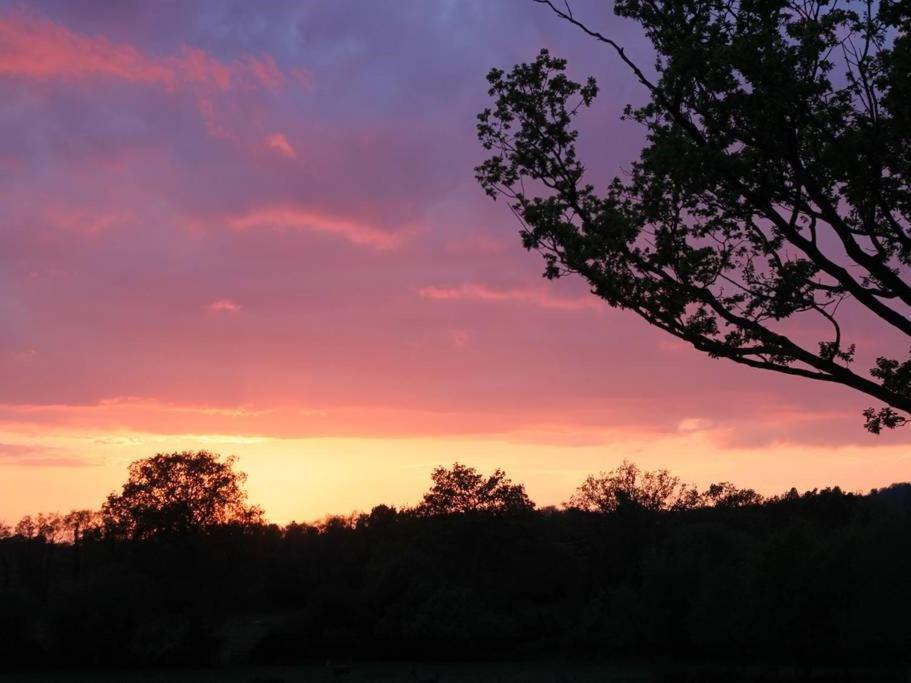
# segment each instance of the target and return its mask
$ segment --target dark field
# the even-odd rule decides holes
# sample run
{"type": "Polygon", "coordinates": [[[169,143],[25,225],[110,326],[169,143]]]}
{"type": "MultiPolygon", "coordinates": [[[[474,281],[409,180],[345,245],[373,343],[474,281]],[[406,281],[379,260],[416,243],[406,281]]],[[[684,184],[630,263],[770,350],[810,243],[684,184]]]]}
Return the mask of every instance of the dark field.
{"type": "MultiPolygon", "coordinates": [[[[270,525],[258,519],[187,530],[157,527],[138,537],[102,527],[68,541],[26,531],[0,540],[0,669],[45,673],[0,680],[57,680],[398,681],[795,681],[908,681],[911,601],[911,484],[899,484],[863,495],[828,489],[763,499],[750,491],[719,487],[726,496],[708,504],[647,505],[646,489],[633,487],[607,510],[535,509],[517,486],[510,489],[512,505],[501,509],[398,510],[384,505],[356,517],[329,519],[317,525],[270,525]],[[77,676],[49,676],[48,671],[84,672],[77,676]]],[[[143,520],[159,523],[173,517],[143,514],[143,520]]],[[[433,502],[442,484],[424,498],[433,502]]]]}
{"type": "MultiPolygon", "coordinates": [[[[746,506],[657,511],[631,505],[610,513],[552,510],[419,516],[380,507],[352,523],[328,523],[322,527],[257,525],[220,527],[195,535],[162,535],[135,541],[96,537],[69,544],[19,536],[0,540],[0,663],[5,670],[161,671],[144,677],[88,675],[81,680],[360,680],[416,680],[409,665],[356,665],[335,671],[324,662],[561,662],[557,664],[426,665],[429,681],[491,680],[566,681],[607,680],[908,680],[911,549],[911,486],[901,485],[863,496],[830,490],[791,495],[746,506]],[[799,664],[803,669],[666,666],[680,662],[799,664]],[[648,663],[646,667],[604,667],[604,661],[648,663]],[[239,667],[294,666],[274,673],[239,667]],[[177,667],[213,667],[179,675],[177,667]]],[[[55,680],[45,677],[0,680],[55,680]]]]}
{"type": "Polygon", "coordinates": [[[612,664],[592,662],[531,661],[527,662],[372,662],[308,664],[298,666],[164,669],[67,672],[0,673],[1,683],[49,683],[56,681],[115,683],[254,683],[369,683],[520,683],[692,683],[753,682],[784,683],[793,681],[887,683],[905,683],[911,680],[911,667],[899,667],[884,669],[872,667],[780,666],[697,664],[612,664]]]}
{"type": "Polygon", "coordinates": [[[437,683],[685,683],[735,681],[787,682],[792,681],[896,683],[911,681],[911,668],[886,669],[827,667],[772,667],[707,665],[571,663],[549,662],[419,663],[367,663],[289,666],[283,667],[158,669],[142,671],[12,673],[0,674],[0,683],[48,683],[59,681],[114,683],[335,683],[343,680],[352,683],[384,682],[437,683]]]}
{"type": "Polygon", "coordinates": [[[884,670],[859,668],[813,667],[685,666],[616,665],[556,662],[499,662],[495,663],[362,663],[347,665],[309,665],[289,667],[267,667],[224,669],[174,669],[69,673],[0,673],[2,683],[49,683],[56,681],[115,683],[221,683],[333,683],[344,680],[353,683],[383,682],[434,683],[634,683],[695,683],[699,681],[781,681],[842,681],[904,683],[911,680],[911,670],[901,669],[884,670]]]}
{"type": "Polygon", "coordinates": [[[349,681],[353,683],[406,681],[416,683],[496,683],[510,681],[533,683],[547,683],[611,681],[635,683],[662,680],[640,667],[609,666],[594,664],[534,663],[444,663],[422,664],[396,663],[359,663],[348,665],[309,665],[290,667],[265,667],[234,669],[174,669],[139,672],[129,671],[70,673],[30,673],[0,675],[0,681],[14,683],[49,683],[53,681],[148,683],[184,682],[217,683],[281,683],[349,681]]]}

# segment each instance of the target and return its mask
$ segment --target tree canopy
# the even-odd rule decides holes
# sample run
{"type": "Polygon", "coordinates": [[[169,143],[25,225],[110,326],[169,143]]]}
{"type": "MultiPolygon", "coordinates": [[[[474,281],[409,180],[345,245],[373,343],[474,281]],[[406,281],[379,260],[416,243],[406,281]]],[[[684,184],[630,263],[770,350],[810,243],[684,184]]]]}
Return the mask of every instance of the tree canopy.
{"type": "Polygon", "coordinates": [[[568,502],[567,507],[589,511],[606,513],[616,511],[624,506],[632,506],[653,511],[681,510],[698,506],[701,502],[700,495],[695,488],[681,482],[679,478],[670,474],[667,470],[642,471],[633,463],[625,461],[611,472],[588,476],[579,487],[568,502]]]}
{"type": "MultiPolygon", "coordinates": [[[[195,492],[152,505],[147,497],[124,495],[138,510],[135,535],[108,529],[86,534],[96,515],[83,511],[64,516],[40,515],[21,520],[14,532],[0,524],[0,680],[8,670],[81,668],[93,672],[160,665],[198,673],[201,666],[290,665],[323,681],[327,672],[306,668],[314,662],[343,661],[360,669],[351,680],[367,680],[377,661],[525,660],[534,652],[533,668],[552,658],[560,668],[533,680],[593,680],[592,663],[607,662],[603,676],[617,677],[616,661],[634,660],[632,679],[685,681],[795,680],[803,670],[815,680],[905,680],[911,636],[907,618],[911,607],[911,484],[897,484],[862,495],[831,488],[764,498],[726,483],[713,484],[701,495],[664,470],[647,471],[628,463],[584,481],[568,507],[533,510],[523,490],[498,471],[489,477],[461,464],[436,469],[424,509],[377,505],[368,514],[332,515],[316,523],[269,524],[240,504],[229,514],[200,513],[195,533],[168,533],[190,527],[183,502],[209,485],[232,498],[230,460],[193,452],[165,454],[136,463],[129,486],[161,490],[164,472],[179,480],[202,473],[195,492]],[[679,657],[692,664],[691,675],[676,676],[671,668],[679,657]],[[758,668],[792,662],[777,675],[758,668]],[[862,666],[856,679],[841,668],[852,663],[862,666]],[[577,676],[566,668],[569,661],[586,663],[577,676]],[[653,677],[640,663],[661,662],[653,677]],[[57,534],[60,519],[74,530],[57,534]],[[871,665],[889,665],[882,677],[871,665]],[[726,662],[726,669],[714,671],[712,662],[726,662]],[[180,516],[181,525],[160,523],[180,516]]],[[[383,680],[425,680],[413,674],[383,680]]],[[[520,676],[527,681],[531,670],[523,663],[520,676]]]]}
{"type": "Polygon", "coordinates": [[[492,475],[486,477],[473,468],[455,462],[451,468],[439,467],[433,470],[431,477],[434,483],[417,508],[417,513],[425,515],[440,515],[473,512],[495,513],[514,512],[534,509],[534,504],[527,495],[523,485],[513,483],[502,470],[496,469],[492,475]]]}
{"type": "Polygon", "coordinates": [[[906,347],[911,333],[911,284],[907,276],[911,255],[911,14],[906,3],[888,1],[762,0],[617,0],[615,13],[639,22],[657,55],[653,70],[632,62],[620,44],[578,20],[569,4],[537,0],[612,52],[648,92],[646,105],[626,108],[626,117],[644,126],[647,143],[627,174],[597,188],[582,159],[576,119],[599,95],[594,77],[578,83],[566,76],[567,63],[543,49],[535,61],[488,73],[493,106],[479,114],[478,136],[490,156],[476,170],[477,179],[491,198],[505,197],[520,222],[524,247],[543,253],[546,277],[581,274],[595,294],[709,354],[752,367],[848,386],[886,405],[865,410],[866,426],[871,432],[904,424],[911,409],[911,359],[871,354],[869,372],[854,371],[854,359],[865,352],[858,343],[871,334],[858,320],[872,320],[906,347]]]}
{"type": "Polygon", "coordinates": [[[163,534],[179,535],[203,532],[216,526],[230,524],[248,524],[260,521],[262,514],[260,508],[246,505],[245,474],[234,470],[236,459],[232,455],[223,460],[216,454],[202,450],[164,453],[133,462],[129,468],[129,476],[120,494],[110,494],[102,508],[102,520],[107,534],[135,539],[141,539],[163,534]]]}

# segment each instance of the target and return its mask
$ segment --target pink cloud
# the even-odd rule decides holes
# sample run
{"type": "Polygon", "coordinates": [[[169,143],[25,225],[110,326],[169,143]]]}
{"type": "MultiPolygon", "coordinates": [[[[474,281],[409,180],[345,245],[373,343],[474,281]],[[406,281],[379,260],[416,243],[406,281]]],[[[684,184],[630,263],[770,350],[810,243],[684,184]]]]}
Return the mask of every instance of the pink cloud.
{"type": "Polygon", "coordinates": [[[270,148],[275,150],[282,155],[291,159],[296,159],[297,155],[296,151],[286,138],[284,134],[280,133],[275,133],[270,135],[266,139],[266,145],[270,148]]]}
{"type": "MultiPolygon", "coordinates": [[[[527,411],[520,415],[473,407],[441,409],[370,404],[320,407],[270,403],[267,408],[256,405],[222,406],[163,401],[140,397],[122,397],[103,400],[89,404],[0,404],[0,431],[29,433],[39,428],[66,434],[75,429],[97,433],[96,439],[113,432],[129,431],[157,435],[186,435],[215,434],[254,438],[378,437],[383,438],[473,436],[500,438],[523,431],[547,428],[577,437],[580,431],[602,430],[603,419],[590,414],[582,407],[572,415],[572,420],[555,422],[551,414],[540,409],[527,411]]],[[[619,422],[612,427],[626,429],[630,427],[619,422]]]]}
{"type": "Polygon", "coordinates": [[[237,303],[230,299],[225,298],[217,300],[209,304],[207,308],[210,312],[218,313],[222,312],[229,313],[235,313],[241,310],[241,306],[237,303]]]}
{"type": "Polygon", "coordinates": [[[0,443],[0,465],[39,467],[78,467],[94,465],[99,463],[95,460],[74,455],[62,449],[24,444],[18,444],[0,443]]]}
{"type": "MultiPolygon", "coordinates": [[[[276,90],[284,84],[285,80],[285,76],[269,54],[262,57],[256,57],[248,56],[242,59],[239,64],[245,73],[255,82],[269,90],[276,90]]],[[[293,73],[292,77],[298,83],[303,85],[300,79],[293,73]]]]}
{"type": "Polygon", "coordinates": [[[81,36],[58,24],[19,13],[11,13],[0,20],[0,74],[39,79],[84,77],[88,76],[118,78],[134,81],[172,85],[175,75],[172,68],[145,57],[132,46],[112,43],[101,37],[81,36]]]}
{"type": "Polygon", "coordinates": [[[41,80],[64,79],[109,78],[156,85],[171,89],[182,87],[202,88],[223,92],[235,86],[253,86],[276,90],[284,81],[284,76],[271,57],[247,57],[229,64],[224,63],[198,48],[184,46],[178,54],[159,58],[150,57],[130,44],[113,42],[101,36],[91,36],[77,33],[62,25],[21,12],[10,12],[0,19],[0,74],[17,77],[41,80]]]}
{"type": "Polygon", "coordinates": [[[419,295],[424,298],[436,300],[498,302],[515,302],[527,304],[549,309],[570,310],[602,310],[603,306],[598,300],[590,297],[564,298],[555,296],[546,290],[533,288],[495,289],[483,284],[477,284],[471,283],[449,288],[443,288],[430,286],[419,289],[419,295]]]}
{"type": "Polygon", "coordinates": [[[107,231],[129,223],[135,219],[135,214],[130,211],[85,209],[81,207],[65,206],[50,206],[45,209],[45,215],[49,223],[66,231],[87,236],[96,236],[107,231]]]}
{"type": "Polygon", "coordinates": [[[303,87],[308,88],[313,85],[313,76],[312,72],[306,69],[298,67],[293,67],[289,72],[290,77],[296,82],[303,87]]]}
{"type": "Polygon", "coordinates": [[[305,230],[337,234],[351,243],[385,249],[391,248],[400,242],[404,233],[385,231],[364,223],[321,213],[304,207],[281,206],[256,210],[229,220],[231,227],[237,230],[259,229],[268,228],[280,230],[305,230]]]}

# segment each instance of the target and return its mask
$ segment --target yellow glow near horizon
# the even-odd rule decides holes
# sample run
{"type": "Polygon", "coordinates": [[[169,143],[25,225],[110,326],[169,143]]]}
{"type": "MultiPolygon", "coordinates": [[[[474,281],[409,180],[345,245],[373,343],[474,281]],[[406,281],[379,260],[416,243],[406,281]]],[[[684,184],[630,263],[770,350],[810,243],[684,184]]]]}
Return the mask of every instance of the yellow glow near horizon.
{"type": "MultiPolygon", "coordinates": [[[[270,521],[312,521],[329,514],[346,514],[381,504],[405,505],[415,503],[428,486],[432,468],[458,461],[488,472],[500,466],[515,481],[523,483],[538,506],[563,503],[587,474],[611,469],[626,458],[647,469],[666,468],[683,479],[703,487],[714,481],[728,480],[769,494],[782,492],[794,485],[799,489],[839,485],[848,490],[866,490],[911,478],[911,452],[904,446],[838,447],[781,446],[757,448],[721,448],[707,431],[630,436],[606,435],[603,443],[576,446],[526,442],[501,438],[319,438],[297,439],[213,434],[169,435],[132,432],[107,433],[73,432],[40,437],[40,445],[49,452],[92,453],[87,464],[7,464],[0,469],[0,519],[9,524],[25,514],[99,507],[107,494],[120,488],[129,462],[162,451],[206,449],[240,458],[238,468],[247,473],[250,501],[263,506],[270,521]]],[[[3,443],[38,444],[33,435],[0,433],[3,443]]]]}

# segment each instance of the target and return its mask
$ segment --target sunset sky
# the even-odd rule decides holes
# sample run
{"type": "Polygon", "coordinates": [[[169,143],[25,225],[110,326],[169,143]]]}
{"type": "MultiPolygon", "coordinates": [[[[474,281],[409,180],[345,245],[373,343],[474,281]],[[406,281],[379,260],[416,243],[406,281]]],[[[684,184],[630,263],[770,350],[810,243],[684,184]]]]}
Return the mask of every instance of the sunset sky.
{"type": "MultiPolygon", "coordinates": [[[[541,46],[569,59],[573,76],[597,75],[603,91],[586,122],[593,182],[602,186],[636,157],[643,131],[617,119],[624,105],[643,98],[632,77],[608,53],[527,0],[236,2],[59,1],[0,4],[0,521],[12,522],[22,514],[96,506],[123,481],[129,461],[163,451],[202,448],[239,456],[252,500],[279,522],[417,501],[433,466],[458,460],[487,470],[502,466],[540,505],[564,502],[584,476],[632,459],[645,467],[664,467],[699,485],[726,479],[767,492],[837,484],[859,490],[911,478],[910,431],[872,437],[862,430],[861,410],[872,402],[846,389],[746,369],[701,355],[625,312],[607,308],[577,281],[546,282],[539,256],[523,251],[507,206],[487,200],[472,176],[484,153],[475,140],[475,114],[487,104],[485,73],[533,58],[541,46]]],[[[634,57],[649,63],[650,54],[634,25],[613,18],[599,3],[576,2],[577,12],[626,44],[634,57]]]]}

